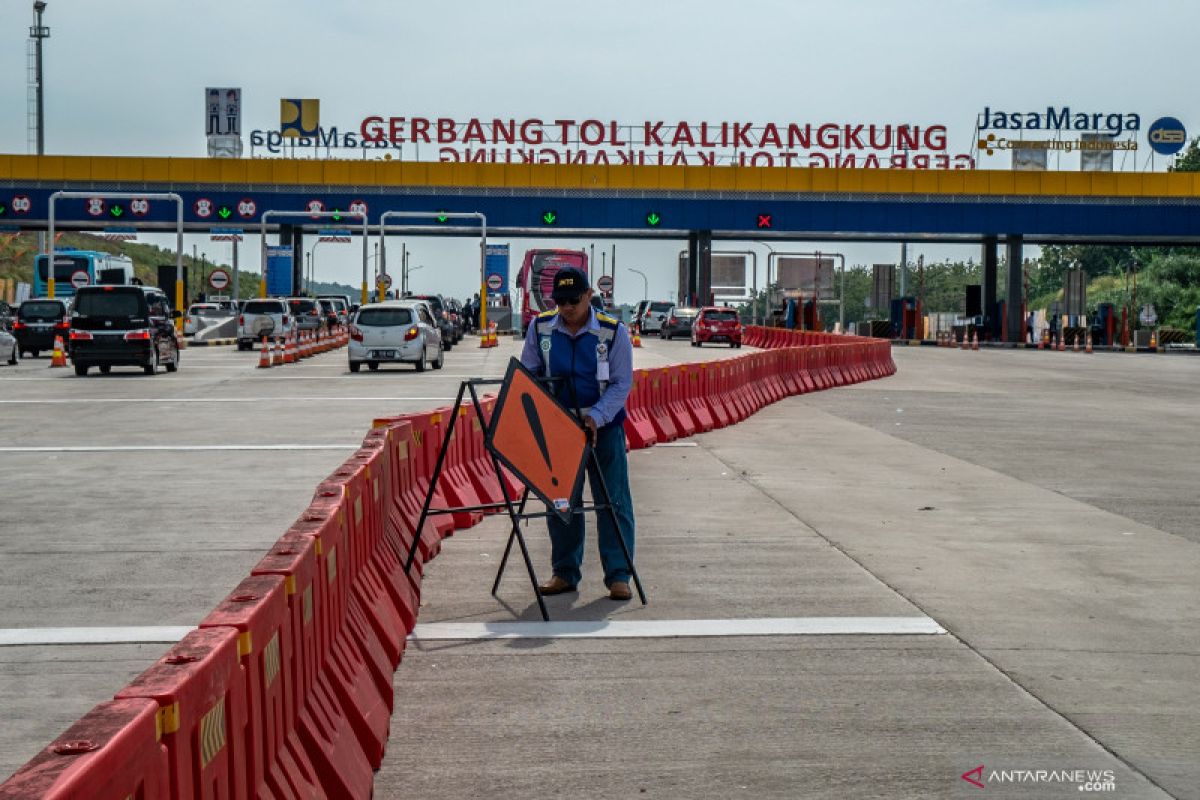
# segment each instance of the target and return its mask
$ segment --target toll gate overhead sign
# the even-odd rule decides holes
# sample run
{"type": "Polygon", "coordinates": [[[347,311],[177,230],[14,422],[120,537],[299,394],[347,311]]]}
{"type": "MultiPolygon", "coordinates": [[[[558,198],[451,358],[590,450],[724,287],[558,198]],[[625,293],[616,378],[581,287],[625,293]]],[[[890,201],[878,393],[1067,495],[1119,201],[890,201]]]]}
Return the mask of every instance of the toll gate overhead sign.
{"type": "Polygon", "coordinates": [[[573,509],[580,505],[584,469],[590,451],[583,424],[542,387],[518,359],[512,358],[510,362],[494,411],[487,436],[487,446],[528,488],[558,514],[564,522],[569,521],[573,509]]]}

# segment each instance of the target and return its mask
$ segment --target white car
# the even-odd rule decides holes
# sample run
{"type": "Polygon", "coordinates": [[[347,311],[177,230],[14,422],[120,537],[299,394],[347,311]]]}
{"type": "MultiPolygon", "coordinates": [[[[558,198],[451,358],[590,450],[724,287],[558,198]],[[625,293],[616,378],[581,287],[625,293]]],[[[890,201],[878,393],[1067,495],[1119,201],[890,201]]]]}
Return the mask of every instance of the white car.
{"type": "Polygon", "coordinates": [[[17,365],[19,358],[19,346],[15,337],[2,327],[0,327],[0,360],[10,365],[17,365]]]}
{"type": "Polygon", "coordinates": [[[265,336],[270,339],[287,336],[292,330],[294,322],[286,301],[278,298],[263,298],[248,300],[240,313],[237,331],[237,346],[239,350],[250,350],[265,336]]]}
{"type": "Polygon", "coordinates": [[[349,328],[350,339],[348,348],[349,370],[357,373],[364,362],[372,372],[383,363],[413,363],[417,371],[424,371],[428,362],[435,369],[441,369],[444,363],[444,353],[440,329],[426,303],[409,301],[391,301],[362,306],[354,315],[349,328]]]}
{"type": "Polygon", "coordinates": [[[202,320],[207,319],[224,318],[230,314],[215,303],[196,303],[189,307],[184,318],[183,332],[185,336],[194,336],[207,325],[202,320]]]}

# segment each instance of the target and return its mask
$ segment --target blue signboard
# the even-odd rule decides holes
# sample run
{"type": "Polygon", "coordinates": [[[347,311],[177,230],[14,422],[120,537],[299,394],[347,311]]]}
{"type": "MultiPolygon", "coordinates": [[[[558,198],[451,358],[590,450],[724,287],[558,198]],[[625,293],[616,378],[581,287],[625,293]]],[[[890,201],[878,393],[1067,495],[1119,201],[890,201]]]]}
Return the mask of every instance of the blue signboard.
{"type": "Polygon", "coordinates": [[[487,245],[485,252],[485,283],[488,288],[488,295],[507,294],[509,279],[509,244],[487,245]],[[491,276],[498,276],[499,282],[491,276]]]}
{"type": "Polygon", "coordinates": [[[267,245],[267,273],[266,277],[267,291],[268,296],[291,296],[293,292],[293,250],[291,246],[279,246],[267,245]]]}

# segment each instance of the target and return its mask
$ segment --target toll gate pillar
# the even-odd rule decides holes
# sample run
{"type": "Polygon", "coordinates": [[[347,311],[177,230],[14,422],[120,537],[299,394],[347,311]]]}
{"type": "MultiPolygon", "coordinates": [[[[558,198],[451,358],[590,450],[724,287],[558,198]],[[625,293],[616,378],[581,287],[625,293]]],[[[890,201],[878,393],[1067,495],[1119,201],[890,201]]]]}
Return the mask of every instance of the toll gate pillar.
{"type": "Polygon", "coordinates": [[[994,312],[997,297],[998,267],[998,238],[994,235],[988,235],[983,238],[981,259],[983,268],[982,288],[983,296],[982,313],[985,318],[983,327],[988,331],[999,320],[989,319],[994,312]]]}
{"type": "Polygon", "coordinates": [[[1022,316],[1023,305],[1022,300],[1023,276],[1023,236],[1019,234],[1009,234],[1006,239],[1007,260],[1008,268],[1006,296],[1007,338],[1009,342],[1024,342],[1025,330],[1025,322],[1022,316]]]}
{"type": "Polygon", "coordinates": [[[292,267],[292,292],[293,296],[302,294],[305,288],[304,279],[304,256],[303,231],[300,226],[281,222],[279,243],[283,246],[291,245],[293,258],[292,267]]]}
{"type": "Polygon", "coordinates": [[[698,306],[709,305],[711,291],[711,231],[690,231],[688,241],[688,260],[686,280],[687,298],[677,298],[677,302],[698,306]]]}

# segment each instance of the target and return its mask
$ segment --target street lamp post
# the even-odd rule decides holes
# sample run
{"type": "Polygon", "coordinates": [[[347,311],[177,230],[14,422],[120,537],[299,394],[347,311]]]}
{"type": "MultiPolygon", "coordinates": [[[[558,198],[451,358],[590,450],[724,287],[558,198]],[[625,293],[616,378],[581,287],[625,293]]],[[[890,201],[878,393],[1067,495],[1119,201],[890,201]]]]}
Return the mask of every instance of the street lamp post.
{"type": "Polygon", "coordinates": [[[43,0],[37,0],[33,4],[35,23],[30,29],[30,37],[35,40],[35,82],[36,98],[35,102],[36,110],[36,153],[40,156],[44,154],[44,93],[43,54],[43,39],[50,37],[50,28],[42,25],[42,15],[47,5],[43,0]]]}
{"type": "Polygon", "coordinates": [[[648,300],[648,282],[646,274],[640,270],[632,268],[626,268],[631,272],[637,274],[642,278],[644,286],[643,299],[643,304],[648,300]]]}

